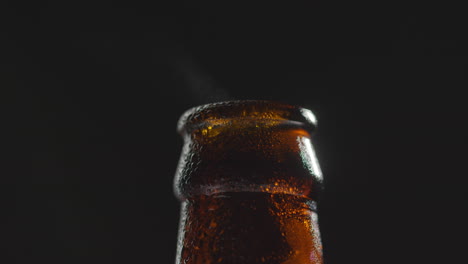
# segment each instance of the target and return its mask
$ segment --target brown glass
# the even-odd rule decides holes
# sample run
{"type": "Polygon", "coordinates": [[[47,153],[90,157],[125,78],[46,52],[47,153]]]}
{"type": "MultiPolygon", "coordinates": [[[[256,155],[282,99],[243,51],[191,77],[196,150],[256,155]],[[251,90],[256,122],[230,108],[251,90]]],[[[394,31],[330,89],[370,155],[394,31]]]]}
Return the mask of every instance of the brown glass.
{"type": "Polygon", "coordinates": [[[184,145],[175,178],[174,184],[176,196],[181,200],[182,205],[176,264],[240,263],[245,264],[263,263],[276,264],[311,264],[322,263],[322,249],[317,221],[316,204],[317,195],[322,185],[322,175],[311,142],[311,133],[316,125],[315,117],[309,110],[293,106],[267,101],[231,101],[204,105],[190,109],[182,115],[178,125],[178,132],[184,137],[184,145]]]}

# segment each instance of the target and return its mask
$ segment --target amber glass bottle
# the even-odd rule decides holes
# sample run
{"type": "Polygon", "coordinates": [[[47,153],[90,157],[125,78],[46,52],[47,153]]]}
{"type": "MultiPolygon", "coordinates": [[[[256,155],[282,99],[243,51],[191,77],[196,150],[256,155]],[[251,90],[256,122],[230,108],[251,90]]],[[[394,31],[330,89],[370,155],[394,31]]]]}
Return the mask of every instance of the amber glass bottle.
{"type": "Polygon", "coordinates": [[[311,142],[311,133],[317,123],[311,111],[303,108],[267,101],[230,101],[204,105],[190,109],[183,114],[178,124],[178,132],[184,137],[184,144],[174,183],[176,195],[182,202],[176,264],[212,264],[216,263],[233,264],[255,264],[259,263],[278,264],[310,264],[323,263],[321,242],[318,227],[316,209],[317,194],[321,188],[322,176],[311,142]]]}

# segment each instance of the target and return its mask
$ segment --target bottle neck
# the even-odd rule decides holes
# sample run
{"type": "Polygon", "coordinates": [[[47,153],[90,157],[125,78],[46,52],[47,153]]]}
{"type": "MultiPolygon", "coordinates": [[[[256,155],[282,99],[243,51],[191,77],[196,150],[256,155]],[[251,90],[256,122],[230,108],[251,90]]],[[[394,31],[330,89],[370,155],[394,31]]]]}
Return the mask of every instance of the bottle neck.
{"type": "Polygon", "coordinates": [[[182,203],[182,208],[176,264],[240,263],[247,264],[262,263],[277,264],[314,264],[323,263],[322,256],[322,250],[314,202],[308,198],[286,194],[279,194],[256,192],[232,192],[207,196],[200,195],[186,199],[182,203]]]}

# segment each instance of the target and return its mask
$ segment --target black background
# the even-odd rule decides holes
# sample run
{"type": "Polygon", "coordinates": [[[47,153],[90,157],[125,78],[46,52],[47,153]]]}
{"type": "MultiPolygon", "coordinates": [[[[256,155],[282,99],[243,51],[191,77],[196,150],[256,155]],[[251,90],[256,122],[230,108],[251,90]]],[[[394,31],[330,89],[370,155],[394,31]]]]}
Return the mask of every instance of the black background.
{"type": "Polygon", "coordinates": [[[462,8],[448,2],[428,3],[381,1],[319,1],[293,2],[196,2],[136,3],[112,2],[65,4],[50,3],[25,6],[2,3],[2,50],[0,85],[10,92],[5,96],[7,121],[13,121],[13,135],[26,137],[7,161],[17,171],[4,177],[13,179],[13,185],[7,185],[13,204],[6,211],[7,226],[6,249],[16,263],[174,263],[179,207],[172,193],[172,182],[182,143],[175,131],[177,119],[184,110],[195,105],[222,100],[243,99],[266,99],[300,105],[312,109],[318,117],[319,125],[314,141],[326,182],[324,195],[319,207],[320,224],[327,263],[462,263],[466,253],[466,146],[466,101],[462,91],[467,88],[467,50],[465,16],[462,8]],[[30,173],[17,173],[30,165],[30,173]]]}

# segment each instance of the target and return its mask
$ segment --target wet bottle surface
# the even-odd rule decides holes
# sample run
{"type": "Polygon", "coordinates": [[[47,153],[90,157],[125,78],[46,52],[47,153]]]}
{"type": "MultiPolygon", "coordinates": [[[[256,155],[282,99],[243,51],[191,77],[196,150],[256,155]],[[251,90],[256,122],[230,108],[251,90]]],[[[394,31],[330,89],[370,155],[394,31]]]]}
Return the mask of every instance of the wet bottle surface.
{"type": "Polygon", "coordinates": [[[304,264],[322,263],[322,249],[317,219],[316,206],[317,195],[321,187],[322,177],[311,142],[311,133],[316,125],[315,118],[309,110],[288,105],[265,101],[232,101],[206,105],[190,109],[180,118],[178,130],[184,138],[184,145],[174,183],[176,196],[182,201],[176,264],[240,263],[247,264],[261,263],[304,264]]]}

